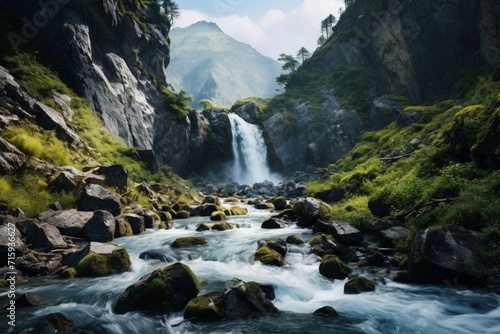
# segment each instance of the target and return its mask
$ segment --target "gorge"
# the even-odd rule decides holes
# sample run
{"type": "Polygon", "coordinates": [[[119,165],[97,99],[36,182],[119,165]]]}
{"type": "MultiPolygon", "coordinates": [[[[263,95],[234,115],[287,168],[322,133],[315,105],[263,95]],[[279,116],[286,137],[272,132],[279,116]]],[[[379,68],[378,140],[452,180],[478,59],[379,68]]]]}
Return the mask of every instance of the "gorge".
{"type": "Polygon", "coordinates": [[[500,221],[500,5],[494,0],[409,1],[405,0],[355,0],[344,10],[328,39],[285,82],[284,92],[272,98],[248,97],[225,109],[208,103],[200,110],[191,109],[186,92],[169,91],[165,69],[170,61],[170,22],[158,2],[138,0],[59,1],[9,0],[0,4],[0,298],[15,306],[15,328],[4,321],[12,310],[3,310],[0,331],[7,333],[321,333],[494,333],[500,331],[500,221]],[[43,14],[49,18],[42,26],[30,19],[43,14]],[[14,297],[8,277],[15,276],[14,297]],[[31,25],[36,26],[31,38],[25,34],[31,25]]]}

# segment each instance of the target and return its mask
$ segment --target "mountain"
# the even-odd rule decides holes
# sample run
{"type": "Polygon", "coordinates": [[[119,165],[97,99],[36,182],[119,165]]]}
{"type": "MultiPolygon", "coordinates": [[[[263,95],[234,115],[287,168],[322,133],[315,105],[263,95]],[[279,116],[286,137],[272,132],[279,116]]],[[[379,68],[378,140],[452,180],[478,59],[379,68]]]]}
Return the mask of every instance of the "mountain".
{"type": "Polygon", "coordinates": [[[215,105],[224,106],[231,106],[236,100],[250,96],[265,97],[270,97],[276,94],[277,85],[275,80],[281,71],[281,65],[276,61],[260,54],[249,45],[239,42],[225,34],[215,23],[202,21],[185,28],[176,28],[171,30],[170,35],[172,41],[170,54],[171,60],[167,72],[167,81],[177,91],[183,90],[193,97],[195,108],[199,100],[206,99],[211,100],[215,105]]]}

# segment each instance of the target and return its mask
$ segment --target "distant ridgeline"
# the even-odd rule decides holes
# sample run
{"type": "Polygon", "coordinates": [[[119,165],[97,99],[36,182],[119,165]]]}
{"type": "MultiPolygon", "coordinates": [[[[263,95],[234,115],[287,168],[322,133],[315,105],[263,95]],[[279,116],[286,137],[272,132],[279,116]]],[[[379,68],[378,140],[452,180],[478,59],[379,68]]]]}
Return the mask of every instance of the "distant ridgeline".
{"type": "Polygon", "coordinates": [[[208,99],[218,106],[230,107],[236,100],[250,96],[266,98],[274,96],[278,87],[275,80],[281,71],[280,65],[277,61],[259,54],[255,49],[248,45],[237,41],[227,35],[214,23],[202,21],[185,28],[175,28],[169,33],[172,40],[170,65],[167,69],[167,82],[177,91],[183,90],[193,97],[193,107],[197,109],[199,100],[208,99]]]}

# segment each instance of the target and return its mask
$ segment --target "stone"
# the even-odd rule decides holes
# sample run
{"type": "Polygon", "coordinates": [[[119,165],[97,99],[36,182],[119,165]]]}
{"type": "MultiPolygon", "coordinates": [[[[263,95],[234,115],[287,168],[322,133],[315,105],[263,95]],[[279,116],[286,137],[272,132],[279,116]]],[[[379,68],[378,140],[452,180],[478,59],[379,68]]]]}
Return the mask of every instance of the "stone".
{"type": "Polygon", "coordinates": [[[348,223],[343,221],[332,221],[329,225],[326,233],[334,236],[335,240],[343,244],[348,245],[357,245],[362,239],[362,235],[360,231],[348,223]]]}
{"type": "Polygon", "coordinates": [[[284,221],[281,220],[276,218],[271,218],[269,219],[268,219],[262,223],[261,228],[266,229],[281,229],[285,227],[286,226],[284,221]]]}
{"type": "Polygon", "coordinates": [[[56,227],[46,223],[31,223],[27,229],[27,233],[25,238],[27,243],[31,249],[46,252],[56,249],[67,248],[67,244],[59,231],[56,227]]]}
{"type": "Polygon", "coordinates": [[[467,287],[483,286],[486,282],[487,275],[490,264],[481,251],[487,243],[481,233],[456,226],[439,226],[422,230],[415,234],[410,242],[410,246],[408,268],[408,278],[411,283],[426,284],[456,285],[467,287]]]}
{"type": "Polygon", "coordinates": [[[212,224],[211,230],[218,231],[224,231],[233,229],[235,227],[231,224],[226,222],[220,222],[222,223],[217,223],[213,225],[212,224]]]}
{"type": "Polygon", "coordinates": [[[209,231],[211,228],[206,224],[203,223],[198,225],[196,231],[198,232],[209,231]]]}
{"type": "Polygon", "coordinates": [[[172,262],[172,260],[170,259],[165,255],[161,253],[154,251],[145,251],[147,252],[142,252],[139,256],[140,259],[147,260],[158,260],[161,262],[172,262]]]}
{"type": "Polygon", "coordinates": [[[76,268],[78,276],[97,277],[109,276],[110,275],[122,273],[129,270],[131,263],[129,255],[125,248],[117,245],[95,242],[91,242],[89,252],[77,265],[76,268]]]}
{"type": "Polygon", "coordinates": [[[189,301],[184,311],[184,318],[194,322],[207,321],[213,321],[220,320],[226,317],[226,310],[225,297],[224,293],[220,292],[216,292],[197,297],[189,301]]]}
{"type": "Polygon", "coordinates": [[[331,318],[332,317],[338,317],[339,315],[338,313],[333,307],[329,306],[325,306],[313,312],[314,315],[331,318]]]}
{"type": "Polygon", "coordinates": [[[124,192],[127,190],[128,174],[127,170],[126,170],[125,166],[121,165],[114,165],[110,166],[100,166],[92,171],[96,174],[103,175],[105,178],[105,182],[108,186],[117,188],[120,192],[124,192]]]}
{"type": "Polygon", "coordinates": [[[398,242],[406,240],[410,236],[411,232],[410,230],[404,227],[400,226],[394,226],[380,232],[380,241],[382,247],[395,247],[398,242]]]}
{"type": "Polygon", "coordinates": [[[183,248],[196,246],[205,245],[209,242],[203,237],[181,237],[176,239],[175,239],[171,246],[171,247],[176,248],[183,248]]]}
{"type": "Polygon", "coordinates": [[[0,266],[2,267],[8,265],[8,258],[9,258],[8,254],[12,253],[9,249],[9,244],[11,243],[10,236],[15,238],[14,246],[15,258],[22,256],[26,250],[26,246],[21,235],[21,233],[18,228],[15,227],[15,220],[12,220],[11,223],[5,223],[4,225],[0,225],[0,266]]]}
{"type": "Polygon", "coordinates": [[[63,266],[67,266],[75,268],[82,259],[86,256],[87,256],[90,251],[90,243],[87,243],[76,247],[74,247],[62,253],[62,259],[61,263],[63,266]]]}
{"type": "Polygon", "coordinates": [[[345,279],[352,271],[338,256],[332,255],[326,255],[322,260],[319,267],[320,274],[326,277],[336,279],[345,279]]]}
{"type": "Polygon", "coordinates": [[[18,307],[31,307],[39,305],[42,302],[42,298],[36,294],[29,292],[27,292],[16,298],[15,303],[16,301],[15,306],[18,307]]]}
{"type": "Polygon", "coordinates": [[[274,206],[275,209],[280,211],[285,209],[287,204],[287,201],[285,197],[283,196],[276,196],[278,197],[274,197],[269,200],[274,206]]]}
{"type": "Polygon", "coordinates": [[[239,284],[226,290],[225,294],[226,316],[230,319],[267,316],[278,313],[278,310],[268,298],[266,298],[266,294],[262,290],[258,283],[254,282],[241,282],[244,284],[239,284]]]}
{"type": "Polygon", "coordinates": [[[329,205],[317,199],[308,197],[310,198],[301,199],[297,201],[293,208],[293,211],[297,220],[297,225],[303,227],[310,227],[315,225],[318,219],[322,219],[327,218],[328,214],[330,213],[330,209],[329,205]]]}
{"type": "Polygon", "coordinates": [[[48,315],[37,323],[33,329],[28,333],[33,334],[45,333],[48,334],[62,334],[79,333],[75,326],[74,322],[69,319],[61,313],[52,313],[48,315]]]}
{"type": "Polygon", "coordinates": [[[61,233],[61,234],[74,237],[83,237],[84,233],[84,228],[88,221],[92,218],[94,214],[93,212],[83,211],[70,210],[56,211],[51,210],[40,213],[37,218],[42,222],[55,226],[61,233]]]}
{"type": "Polygon", "coordinates": [[[129,222],[127,221],[122,217],[121,217],[116,220],[115,234],[114,237],[116,238],[133,235],[133,231],[131,226],[129,222]]]}
{"type": "Polygon", "coordinates": [[[99,210],[95,211],[93,216],[87,223],[84,228],[84,235],[88,241],[105,242],[113,241],[116,227],[116,219],[110,212],[104,211],[99,210]]]}
{"type": "Polygon", "coordinates": [[[386,258],[382,253],[378,252],[374,252],[366,257],[366,259],[369,263],[370,265],[375,266],[380,266],[384,264],[386,260],[386,258]]]}
{"type": "Polygon", "coordinates": [[[349,280],[345,283],[344,288],[344,294],[358,294],[364,292],[368,292],[375,291],[375,283],[372,281],[362,276],[358,276],[349,280]]]}
{"type": "Polygon", "coordinates": [[[62,170],[64,171],[60,171],[50,179],[49,183],[49,187],[61,191],[72,192],[76,190],[81,179],[80,177],[68,171],[62,170]]]}
{"type": "Polygon", "coordinates": [[[266,265],[277,266],[284,266],[284,257],[287,252],[287,247],[285,241],[279,239],[274,240],[260,241],[258,243],[258,247],[254,255],[254,260],[259,261],[266,265]]]}
{"type": "Polygon", "coordinates": [[[111,213],[116,216],[121,213],[121,208],[120,199],[114,194],[107,190],[103,187],[99,185],[94,184],[90,184],[85,188],[79,203],[78,209],[82,211],[88,211],[105,210],[111,213]]]}
{"type": "Polygon", "coordinates": [[[210,217],[213,212],[218,211],[219,208],[215,204],[207,203],[202,205],[191,209],[191,216],[197,216],[210,217]]]}
{"type": "Polygon", "coordinates": [[[223,221],[227,219],[226,214],[224,212],[220,211],[215,211],[214,213],[213,211],[210,217],[210,220],[215,221],[223,221]]]}
{"type": "Polygon", "coordinates": [[[304,240],[298,236],[296,235],[290,235],[292,236],[288,236],[286,240],[285,240],[287,244],[290,244],[299,245],[304,243],[304,240]]]}
{"type": "Polygon", "coordinates": [[[188,303],[191,300],[197,296],[200,290],[200,284],[197,278],[188,266],[180,263],[176,263],[162,269],[158,269],[149,274],[144,276],[138,281],[126,289],[119,297],[114,309],[115,313],[122,314],[132,311],[145,310],[151,310],[173,312],[181,311],[188,303]]]}
{"type": "Polygon", "coordinates": [[[125,214],[124,216],[123,214],[123,219],[131,226],[132,232],[135,236],[136,235],[140,234],[145,231],[145,228],[144,217],[140,216],[136,214],[125,214]]]}

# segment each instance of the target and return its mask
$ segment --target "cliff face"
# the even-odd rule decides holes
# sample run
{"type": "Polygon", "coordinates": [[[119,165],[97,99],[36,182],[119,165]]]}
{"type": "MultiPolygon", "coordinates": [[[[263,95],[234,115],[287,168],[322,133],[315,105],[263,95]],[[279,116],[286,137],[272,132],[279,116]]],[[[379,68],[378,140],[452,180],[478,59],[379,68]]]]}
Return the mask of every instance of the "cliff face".
{"type": "MultiPolygon", "coordinates": [[[[67,83],[77,92],[88,99],[92,107],[100,116],[106,128],[113,134],[130,146],[142,151],[153,151],[158,162],[169,164],[177,171],[182,171],[187,168],[188,155],[192,146],[191,123],[188,117],[179,120],[178,116],[164,104],[164,97],[160,92],[157,84],[166,84],[164,70],[169,62],[169,44],[166,39],[169,29],[167,22],[161,17],[159,8],[154,1],[144,6],[136,0],[83,0],[81,1],[59,1],[46,23],[38,29],[34,38],[40,46],[60,67],[60,73],[67,83]]],[[[11,4],[23,17],[32,18],[43,9],[36,0],[20,1],[11,0],[11,4]]]]}
{"type": "Polygon", "coordinates": [[[452,90],[453,85],[460,76],[470,70],[493,65],[500,61],[500,3],[494,0],[457,0],[435,1],[431,0],[415,1],[394,0],[390,1],[373,1],[357,0],[342,16],[334,31],[333,42],[326,44],[320,53],[322,57],[316,57],[307,67],[313,71],[327,71],[339,66],[351,65],[374,69],[379,75],[377,89],[379,95],[387,93],[407,96],[415,101],[430,100],[448,95],[452,90]]]}

